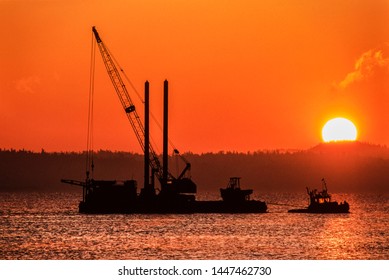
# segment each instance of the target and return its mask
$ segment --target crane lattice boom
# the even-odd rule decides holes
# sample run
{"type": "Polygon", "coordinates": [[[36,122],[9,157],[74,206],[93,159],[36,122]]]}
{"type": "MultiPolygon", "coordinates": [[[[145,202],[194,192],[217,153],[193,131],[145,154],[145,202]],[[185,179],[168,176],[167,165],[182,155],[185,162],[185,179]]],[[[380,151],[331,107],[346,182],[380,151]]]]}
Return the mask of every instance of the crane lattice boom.
{"type": "MultiPolygon", "coordinates": [[[[146,148],[144,142],[145,136],[145,132],[144,127],[132,101],[130,96],[125,85],[115,64],[108,50],[103,42],[100,37],[95,27],[93,27],[92,30],[94,34],[104,63],[109,76],[117,94],[124,109],[128,119],[135,133],[137,139],[144,153],[146,148]]],[[[163,170],[158,157],[153,147],[149,144],[150,158],[150,166],[155,173],[158,179],[161,180],[163,176],[163,170]]]]}

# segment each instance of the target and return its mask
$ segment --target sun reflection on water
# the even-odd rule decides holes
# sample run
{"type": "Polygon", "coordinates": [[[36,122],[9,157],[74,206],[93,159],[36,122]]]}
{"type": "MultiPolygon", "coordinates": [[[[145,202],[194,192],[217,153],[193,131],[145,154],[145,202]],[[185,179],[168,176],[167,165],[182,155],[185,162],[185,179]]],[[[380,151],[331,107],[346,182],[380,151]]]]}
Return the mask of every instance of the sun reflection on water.
{"type": "MultiPolygon", "coordinates": [[[[292,214],[286,212],[289,207],[277,205],[269,205],[269,214],[238,214],[144,215],[79,215],[75,206],[79,196],[72,195],[50,196],[44,195],[2,194],[0,221],[1,236],[0,241],[0,259],[7,259],[389,259],[387,230],[389,225],[388,200],[386,196],[378,196],[338,195],[342,199],[347,199],[352,207],[350,214],[334,214],[330,215],[312,214],[292,214]]],[[[306,199],[296,195],[283,195],[275,194],[266,198],[270,201],[281,201],[285,204],[306,199]]]]}

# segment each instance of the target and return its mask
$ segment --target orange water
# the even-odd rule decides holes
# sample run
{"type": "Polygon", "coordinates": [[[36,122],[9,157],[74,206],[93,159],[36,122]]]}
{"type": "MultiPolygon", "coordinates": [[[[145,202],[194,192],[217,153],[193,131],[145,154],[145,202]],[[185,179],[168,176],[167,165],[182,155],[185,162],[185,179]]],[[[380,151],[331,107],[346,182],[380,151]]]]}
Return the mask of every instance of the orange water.
{"type": "Polygon", "coordinates": [[[179,215],[83,215],[78,213],[79,193],[55,194],[0,193],[0,259],[385,259],[389,259],[389,208],[388,195],[336,194],[332,196],[339,201],[347,200],[351,205],[350,214],[297,214],[287,213],[288,209],[295,208],[290,205],[303,206],[306,202],[305,194],[270,194],[260,197],[268,202],[268,214],[201,214],[179,215]]]}

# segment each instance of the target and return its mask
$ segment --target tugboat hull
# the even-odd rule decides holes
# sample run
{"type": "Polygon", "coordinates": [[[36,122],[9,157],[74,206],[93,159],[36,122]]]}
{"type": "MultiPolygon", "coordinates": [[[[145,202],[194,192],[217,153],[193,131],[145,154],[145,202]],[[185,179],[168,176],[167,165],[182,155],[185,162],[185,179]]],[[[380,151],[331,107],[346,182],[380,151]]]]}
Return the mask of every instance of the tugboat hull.
{"type": "Polygon", "coordinates": [[[347,203],[339,204],[337,203],[333,205],[320,204],[315,206],[311,205],[307,208],[303,209],[292,209],[287,212],[291,213],[320,213],[324,214],[329,213],[349,213],[349,204],[347,203]]]}

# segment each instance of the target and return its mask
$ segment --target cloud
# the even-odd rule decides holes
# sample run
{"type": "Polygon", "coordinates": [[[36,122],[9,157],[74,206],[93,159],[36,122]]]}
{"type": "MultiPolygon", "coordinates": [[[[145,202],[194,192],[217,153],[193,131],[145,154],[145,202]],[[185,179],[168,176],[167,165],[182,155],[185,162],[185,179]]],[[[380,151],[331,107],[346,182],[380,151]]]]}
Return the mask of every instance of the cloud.
{"type": "Polygon", "coordinates": [[[29,76],[31,77],[26,77],[22,78],[15,82],[15,87],[19,92],[24,93],[34,93],[35,91],[36,86],[40,84],[41,81],[39,77],[37,76],[29,76]]]}
{"type": "Polygon", "coordinates": [[[344,80],[339,83],[339,88],[344,89],[360,82],[365,82],[371,80],[377,82],[376,78],[383,78],[380,82],[384,82],[388,79],[387,75],[389,72],[389,43],[385,43],[383,46],[378,48],[369,50],[362,54],[360,58],[355,63],[354,71],[347,74],[344,80]]]}

